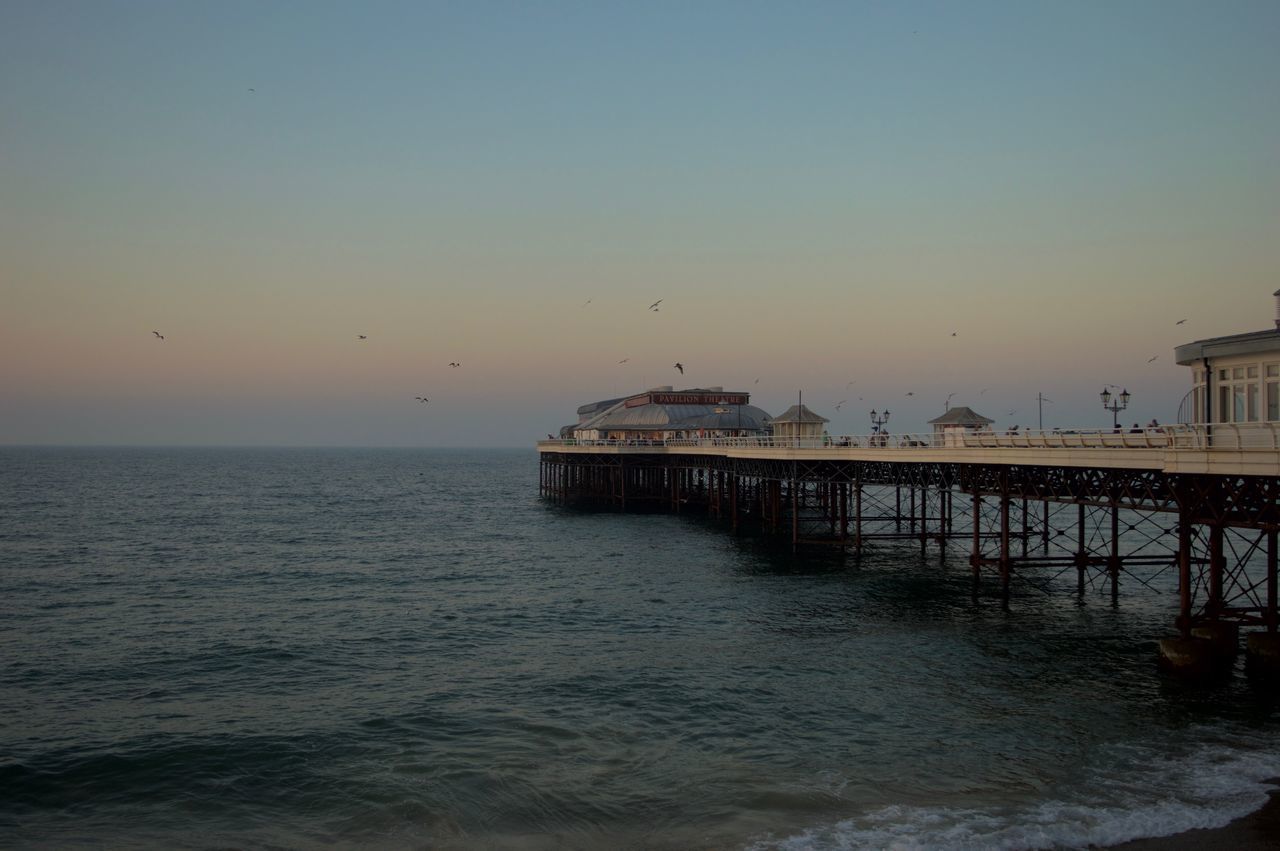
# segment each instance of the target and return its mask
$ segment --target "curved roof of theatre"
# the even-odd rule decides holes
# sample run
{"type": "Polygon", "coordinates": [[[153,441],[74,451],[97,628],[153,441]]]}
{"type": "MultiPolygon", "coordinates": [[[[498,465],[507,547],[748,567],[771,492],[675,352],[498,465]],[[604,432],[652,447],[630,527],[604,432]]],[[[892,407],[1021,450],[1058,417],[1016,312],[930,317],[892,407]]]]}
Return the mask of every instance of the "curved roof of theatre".
{"type": "Polygon", "coordinates": [[[580,406],[578,407],[577,412],[580,418],[594,414],[625,401],[628,397],[619,397],[612,399],[599,401],[580,406]]]}
{"type": "Polygon", "coordinates": [[[752,405],[676,404],[647,404],[630,407],[621,402],[574,427],[583,430],[680,428],[685,429],[767,429],[771,417],[766,411],[752,405]]]}

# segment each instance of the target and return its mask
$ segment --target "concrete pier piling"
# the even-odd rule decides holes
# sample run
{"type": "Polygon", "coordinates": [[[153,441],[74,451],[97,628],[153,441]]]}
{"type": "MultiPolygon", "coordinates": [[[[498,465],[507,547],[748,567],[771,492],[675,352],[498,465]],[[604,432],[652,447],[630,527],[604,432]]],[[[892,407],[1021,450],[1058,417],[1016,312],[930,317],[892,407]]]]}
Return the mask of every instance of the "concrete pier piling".
{"type": "Polygon", "coordinates": [[[1251,632],[1246,637],[1246,667],[1251,676],[1259,677],[1274,682],[1280,682],[1280,633],[1266,632],[1251,632]]]}
{"type": "Polygon", "coordinates": [[[1224,670],[1223,657],[1209,639],[1194,637],[1171,637],[1159,639],[1159,662],[1162,668],[1181,677],[1189,679],[1204,679],[1220,673],[1224,670]]]}

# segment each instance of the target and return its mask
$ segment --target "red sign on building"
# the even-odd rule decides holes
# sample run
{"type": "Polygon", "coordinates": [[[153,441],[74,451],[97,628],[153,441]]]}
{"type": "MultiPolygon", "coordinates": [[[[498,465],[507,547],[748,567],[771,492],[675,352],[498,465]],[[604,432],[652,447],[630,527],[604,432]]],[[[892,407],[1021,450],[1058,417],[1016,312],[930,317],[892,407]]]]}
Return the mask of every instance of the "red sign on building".
{"type": "Polygon", "coordinates": [[[651,393],[628,399],[624,407],[635,407],[647,404],[716,405],[744,405],[748,403],[749,394],[701,393],[651,393]]]}

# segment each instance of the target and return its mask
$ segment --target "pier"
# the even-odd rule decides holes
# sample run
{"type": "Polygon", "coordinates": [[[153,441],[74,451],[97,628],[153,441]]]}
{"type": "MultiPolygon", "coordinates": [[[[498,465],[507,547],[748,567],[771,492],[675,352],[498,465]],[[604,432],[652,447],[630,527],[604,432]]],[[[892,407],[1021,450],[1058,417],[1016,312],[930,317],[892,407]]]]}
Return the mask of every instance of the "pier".
{"type": "Polygon", "coordinates": [[[1148,584],[1165,571],[1177,571],[1178,602],[1171,621],[1178,635],[1161,642],[1164,663],[1191,673],[1204,673],[1235,656],[1241,627],[1252,627],[1248,646],[1257,666],[1274,668],[1280,646],[1277,563],[1280,522],[1280,425],[1259,428],[1174,426],[1132,433],[1061,431],[1000,435],[982,431],[923,435],[866,435],[816,438],[728,437],[652,440],[568,439],[539,441],[541,497],[560,504],[624,512],[654,511],[703,515],[722,522],[734,534],[749,532],[777,537],[796,550],[826,546],[858,559],[869,546],[917,547],[921,557],[966,558],[975,597],[988,587],[1007,603],[1016,580],[1044,586],[1045,579],[1071,575],[1077,594],[1100,588],[1117,603],[1126,581],[1148,584]]]}
{"type": "MultiPolygon", "coordinates": [[[[975,599],[988,587],[1008,606],[1015,581],[1049,592],[1066,576],[1078,596],[1093,588],[1118,605],[1126,582],[1151,586],[1166,573],[1176,573],[1177,605],[1170,618],[1177,635],[1160,640],[1161,661],[1181,674],[1200,675],[1222,671],[1235,659],[1245,627],[1250,670],[1280,679],[1280,612],[1277,564],[1280,527],[1280,291],[1275,291],[1275,328],[1192,342],[1175,348],[1175,361],[1190,368],[1191,387],[1178,411],[1179,425],[1128,429],[991,430],[992,420],[966,407],[950,408],[923,434],[887,434],[888,412],[871,411],[873,434],[834,436],[825,433],[827,419],[798,402],[777,418],[750,404],[749,394],[713,387],[676,390],[668,386],[581,406],[578,422],[539,444],[541,497],[560,504],[626,512],[697,513],[721,522],[734,534],[751,532],[787,542],[793,551],[822,546],[859,559],[871,546],[918,547],[920,558],[966,556],[975,599]]],[[[1100,401],[1113,415],[1127,406],[1129,394],[1104,388],[1100,401]]]]}

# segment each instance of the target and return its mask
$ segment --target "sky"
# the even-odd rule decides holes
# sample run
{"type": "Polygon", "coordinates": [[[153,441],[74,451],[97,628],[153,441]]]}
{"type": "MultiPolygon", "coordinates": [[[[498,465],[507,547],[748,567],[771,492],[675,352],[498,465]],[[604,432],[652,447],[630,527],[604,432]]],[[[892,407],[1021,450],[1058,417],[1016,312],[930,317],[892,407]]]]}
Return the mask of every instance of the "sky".
{"type": "Polygon", "coordinates": [[[1172,353],[1183,342],[1271,327],[1280,268],[1280,9],[1278,2],[544,2],[227,2],[0,0],[0,444],[154,445],[526,446],[574,419],[577,405],[658,386],[725,386],[777,415],[801,394],[835,434],[866,434],[870,409],[892,410],[891,431],[923,431],[950,399],[1008,425],[1037,426],[1041,394],[1045,427],[1109,427],[1098,393],[1111,383],[1133,394],[1123,420],[1172,422],[1191,381],[1172,353]]]}

